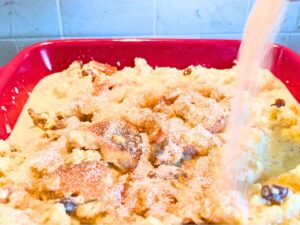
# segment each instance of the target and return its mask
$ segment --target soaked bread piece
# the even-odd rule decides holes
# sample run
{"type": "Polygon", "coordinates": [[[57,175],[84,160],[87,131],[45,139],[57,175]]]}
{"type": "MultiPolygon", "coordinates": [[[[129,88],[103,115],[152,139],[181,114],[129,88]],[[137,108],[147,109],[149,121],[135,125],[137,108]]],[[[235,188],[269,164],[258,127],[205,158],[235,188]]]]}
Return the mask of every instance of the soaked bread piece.
{"type": "Polygon", "coordinates": [[[214,99],[205,97],[201,93],[189,91],[191,92],[179,91],[177,90],[176,92],[170,93],[163,97],[163,100],[153,109],[156,111],[165,113],[171,116],[175,116],[181,118],[189,125],[193,127],[200,124],[206,129],[213,133],[217,133],[223,130],[225,126],[225,120],[228,115],[223,110],[218,103],[214,99]]]}
{"type": "Polygon", "coordinates": [[[68,198],[72,196],[80,196],[84,197],[85,201],[101,198],[101,196],[106,195],[109,190],[114,184],[116,174],[113,172],[106,166],[102,163],[98,162],[85,162],[75,165],[65,165],[61,166],[54,171],[42,177],[38,183],[38,191],[43,192],[51,192],[51,194],[61,198],[68,198]]]}
{"type": "Polygon", "coordinates": [[[135,168],[138,162],[140,156],[142,152],[142,141],[140,133],[131,125],[123,121],[105,121],[103,122],[96,123],[90,126],[89,129],[92,133],[96,135],[99,142],[99,145],[102,156],[105,161],[113,164],[117,167],[124,172],[135,168]]]}

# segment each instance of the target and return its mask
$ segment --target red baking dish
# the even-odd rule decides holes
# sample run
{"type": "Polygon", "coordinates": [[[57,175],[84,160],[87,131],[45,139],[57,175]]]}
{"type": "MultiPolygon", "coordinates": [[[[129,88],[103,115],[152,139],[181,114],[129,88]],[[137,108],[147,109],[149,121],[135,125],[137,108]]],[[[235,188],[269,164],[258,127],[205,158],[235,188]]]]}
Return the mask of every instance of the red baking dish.
{"type": "MultiPolygon", "coordinates": [[[[81,60],[84,62],[94,59],[98,61],[115,65],[119,68],[126,66],[132,66],[134,57],[142,57],[146,59],[151,66],[170,66],[180,68],[184,68],[189,65],[202,65],[206,67],[211,67],[223,69],[232,67],[237,56],[240,41],[234,40],[175,39],[83,39],[77,40],[73,39],[71,40],[58,40],[39,43],[26,48],[22,51],[6,65],[0,69],[0,139],[4,139],[8,137],[10,129],[13,127],[29,95],[33,88],[40,79],[52,73],[66,69],[74,60],[81,60]]],[[[300,56],[287,48],[277,45],[273,45],[274,59],[275,59],[271,71],[284,82],[296,99],[300,102],[300,56]]]]}

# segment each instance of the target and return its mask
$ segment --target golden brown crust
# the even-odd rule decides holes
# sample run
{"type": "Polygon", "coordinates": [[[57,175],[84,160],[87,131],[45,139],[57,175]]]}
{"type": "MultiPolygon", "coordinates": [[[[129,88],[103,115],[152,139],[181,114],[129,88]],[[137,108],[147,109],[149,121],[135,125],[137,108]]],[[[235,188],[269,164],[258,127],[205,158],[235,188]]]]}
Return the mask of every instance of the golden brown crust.
{"type": "Polygon", "coordinates": [[[219,133],[224,129],[227,115],[215,100],[211,98],[204,97],[201,93],[193,92],[187,93],[183,91],[178,90],[166,94],[155,108],[154,106],[154,111],[168,114],[169,116],[173,116],[181,118],[193,127],[200,123],[203,127],[213,133],[219,133]]]}
{"type": "Polygon", "coordinates": [[[106,166],[102,163],[94,162],[84,162],[77,165],[65,165],[61,166],[53,172],[46,175],[38,182],[38,190],[41,192],[45,192],[54,193],[55,196],[60,198],[62,197],[67,198],[73,196],[83,196],[86,201],[98,199],[107,194],[109,188],[113,186],[115,177],[113,172],[106,166]]]}
{"type": "Polygon", "coordinates": [[[94,60],[89,63],[92,64],[92,66],[93,66],[101,72],[106,74],[107,75],[112,75],[117,72],[117,68],[106,63],[105,64],[103,63],[98,62],[94,60]]]}
{"type": "Polygon", "coordinates": [[[113,121],[107,121],[96,123],[90,126],[89,130],[96,135],[99,142],[100,150],[104,160],[115,165],[117,167],[124,172],[126,172],[135,168],[138,162],[140,156],[142,152],[142,140],[140,135],[138,131],[131,125],[123,121],[119,120],[113,121]]]}

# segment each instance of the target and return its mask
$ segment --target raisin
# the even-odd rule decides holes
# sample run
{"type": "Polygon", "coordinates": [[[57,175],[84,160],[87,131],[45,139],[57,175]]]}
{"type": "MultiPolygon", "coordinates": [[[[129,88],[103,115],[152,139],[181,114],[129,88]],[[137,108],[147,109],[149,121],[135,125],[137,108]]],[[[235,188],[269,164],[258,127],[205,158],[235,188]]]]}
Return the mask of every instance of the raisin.
{"type": "Polygon", "coordinates": [[[65,210],[67,214],[71,215],[77,208],[77,205],[72,201],[68,199],[63,199],[59,202],[64,205],[65,210]]]}
{"type": "Polygon", "coordinates": [[[276,99],[274,104],[270,105],[273,106],[277,106],[275,107],[280,108],[284,106],[285,106],[285,101],[282,99],[276,99]]]}
{"type": "Polygon", "coordinates": [[[275,205],[280,204],[287,195],[289,190],[288,189],[288,188],[277,185],[264,185],[261,190],[261,197],[267,200],[272,205],[277,204],[275,205]]]}
{"type": "Polygon", "coordinates": [[[188,146],[184,146],[183,149],[183,160],[189,160],[195,157],[198,153],[198,152],[195,146],[191,145],[186,145],[188,146]]]}
{"type": "Polygon", "coordinates": [[[88,69],[89,70],[82,70],[81,73],[82,76],[88,76],[93,74],[93,72],[92,71],[88,69]]]}
{"type": "Polygon", "coordinates": [[[167,195],[169,199],[169,203],[174,204],[178,202],[177,198],[174,196],[170,194],[168,195],[167,195]]]}
{"type": "Polygon", "coordinates": [[[192,69],[189,67],[185,69],[184,68],[183,75],[185,76],[190,75],[192,73],[192,69]]]}
{"type": "Polygon", "coordinates": [[[151,171],[146,175],[150,178],[155,178],[156,177],[156,173],[153,171],[151,171]]]}

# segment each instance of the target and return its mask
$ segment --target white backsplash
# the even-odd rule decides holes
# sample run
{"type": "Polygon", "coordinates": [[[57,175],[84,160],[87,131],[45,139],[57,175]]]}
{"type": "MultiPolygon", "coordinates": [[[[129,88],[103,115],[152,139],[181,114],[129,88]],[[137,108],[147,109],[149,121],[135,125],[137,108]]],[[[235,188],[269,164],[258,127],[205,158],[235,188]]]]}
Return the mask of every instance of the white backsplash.
{"type": "MultiPolygon", "coordinates": [[[[208,38],[225,38],[234,39],[241,38],[244,24],[254,0],[0,0],[0,66],[8,61],[21,49],[26,46],[39,41],[64,37],[145,37],[185,37],[208,38]]],[[[300,2],[290,3],[288,12],[280,32],[276,41],[291,48],[300,53],[300,2]]]]}

